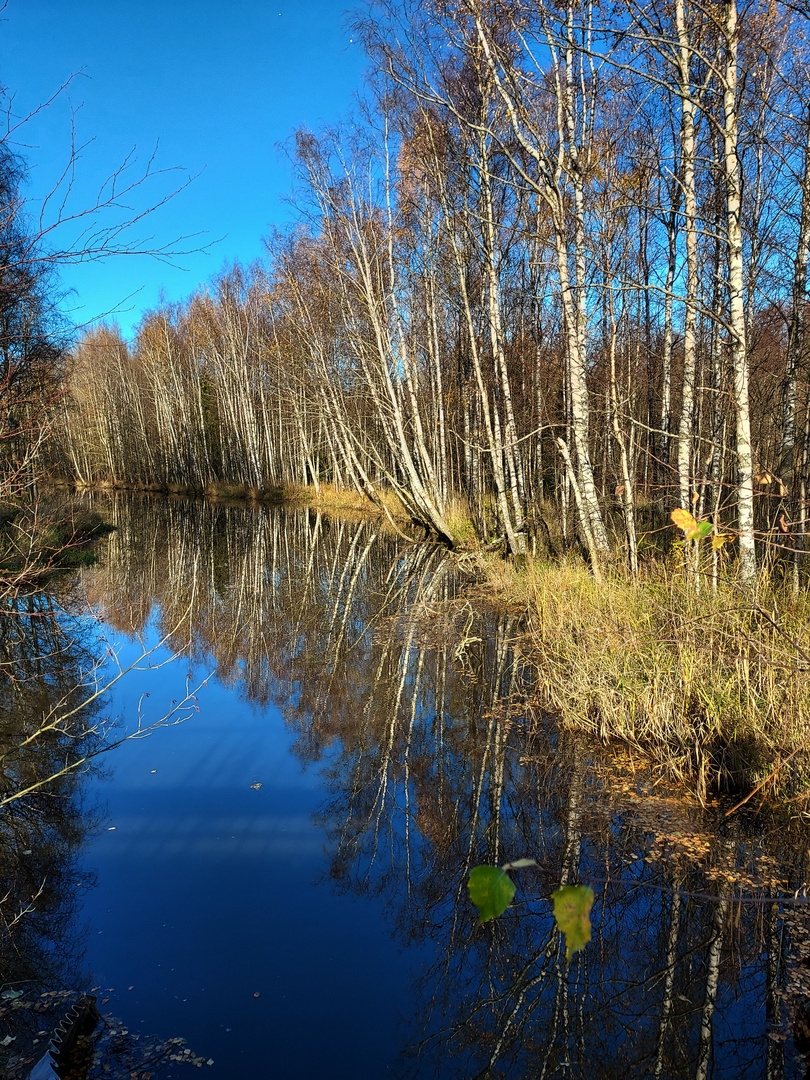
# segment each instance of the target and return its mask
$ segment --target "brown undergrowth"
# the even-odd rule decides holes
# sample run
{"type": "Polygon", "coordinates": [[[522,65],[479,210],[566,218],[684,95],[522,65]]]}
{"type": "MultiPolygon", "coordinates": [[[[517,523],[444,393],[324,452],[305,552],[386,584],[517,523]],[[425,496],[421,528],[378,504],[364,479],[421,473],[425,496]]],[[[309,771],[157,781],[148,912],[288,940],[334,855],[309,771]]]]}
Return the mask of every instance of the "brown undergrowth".
{"type": "Polygon", "coordinates": [[[643,752],[668,775],[690,786],[702,802],[711,789],[742,794],[758,786],[762,796],[793,800],[810,809],[810,600],[804,593],[796,598],[764,584],[755,599],[730,581],[699,588],[682,574],[660,569],[646,580],[634,581],[616,571],[599,584],[582,563],[531,562],[519,573],[501,562],[485,562],[487,585],[500,597],[523,608],[526,614],[526,651],[537,672],[537,690],[542,706],[557,713],[565,727],[590,732],[604,741],[618,740],[643,752]]]}
{"type": "Polygon", "coordinates": [[[322,482],[318,487],[292,484],[269,487],[252,486],[237,482],[221,481],[210,482],[203,488],[173,483],[168,484],[127,481],[102,481],[92,484],[66,483],[57,478],[49,478],[45,485],[57,488],[67,487],[80,491],[136,491],[183,496],[202,496],[213,499],[281,504],[292,506],[311,505],[326,512],[339,511],[343,513],[382,514],[402,523],[408,522],[408,518],[400,501],[392,490],[378,489],[379,505],[353,489],[341,489],[322,482]]]}

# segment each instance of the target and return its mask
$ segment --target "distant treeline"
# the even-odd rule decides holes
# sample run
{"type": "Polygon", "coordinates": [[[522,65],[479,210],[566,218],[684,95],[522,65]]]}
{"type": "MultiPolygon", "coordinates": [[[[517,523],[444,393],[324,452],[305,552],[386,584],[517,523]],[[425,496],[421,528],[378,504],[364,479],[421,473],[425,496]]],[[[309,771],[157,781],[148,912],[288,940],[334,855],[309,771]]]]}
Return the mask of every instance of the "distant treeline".
{"type": "Polygon", "coordinates": [[[375,501],[383,487],[395,489],[413,520],[451,543],[458,539],[464,503],[479,538],[503,537],[513,554],[523,554],[548,513],[587,548],[595,565],[622,544],[634,570],[638,562],[640,509],[684,507],[734,533],[742,578],[752,580],[766,540],[800,556],[805,530],[810,419],[807,272],[810,247],[810,60],[802,16],[789,4],[754,2],[740,15],[733,0],[703,6],[685,0],[613,7],[610,12],[576,0],[412,4],[406,0],[359,25],[375,69],[371,104],[360,121],[319,136],[299,131],[295,145],[302,223],[268,240],[264,265],[229,271],[184,303],[147,314],[131,347],[111,327],[93,330],[74,352],[54,466],[76,481],[205,489],[229,483],[256,493],[293,482],[353,487],[375,501]]]}

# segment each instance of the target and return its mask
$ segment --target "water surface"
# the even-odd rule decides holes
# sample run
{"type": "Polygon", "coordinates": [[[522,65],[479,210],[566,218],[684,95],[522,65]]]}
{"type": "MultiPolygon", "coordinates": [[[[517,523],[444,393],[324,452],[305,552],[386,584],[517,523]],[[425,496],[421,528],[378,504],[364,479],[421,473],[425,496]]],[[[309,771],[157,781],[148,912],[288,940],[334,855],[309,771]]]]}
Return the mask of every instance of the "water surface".
{"type": "Polygon", "coordinates": [[[611,758],[533,709],[538,677],[522,660],[516,615],[487,609],[442,548],[406,544],[372,521],[337,521],[319,514],[123,496],[100,504],[117,528],[75,588],[103,621],[86,634],[86,654],[113,640],[122,667],[167,635],[151,664],[183,649],[182,659],[122,679],[105,708],[124,730],[152,721],[204,680],[186,720],[120,746],[82,779],[80,823],[62,862],[61,915],[36,955],[50,963],[48,977],[96,986],[131,1030],[183,1036],[208,1059],[208,1076],[380,1077],[803,1077],[801,1032],[807,1006],[807,834],[801,825],[737,816],[721,824],[719,810],[664,790],[630,758],[611,758]],[[520,873],[516,901],[502,920],[477,930],[465,886],[470,867],[528,856],[540,865],[520,873]],[[582,880],[596,890],[593,942],[567,967],[547,897],[561,883],[582,880]]]}

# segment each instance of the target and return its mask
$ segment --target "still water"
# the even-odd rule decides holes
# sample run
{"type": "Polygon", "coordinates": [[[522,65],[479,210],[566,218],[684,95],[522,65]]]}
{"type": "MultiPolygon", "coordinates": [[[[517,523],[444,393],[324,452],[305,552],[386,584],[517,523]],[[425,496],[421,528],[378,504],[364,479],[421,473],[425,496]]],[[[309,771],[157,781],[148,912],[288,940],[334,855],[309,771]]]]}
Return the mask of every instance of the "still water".
{"type": "Polygon", "coordinates": [[[95,759],[63,795],[66,811],[44,838],[52,883],[24,937],[31,985],[97,988],[102,1008],[121,1018],[131,1032],[185,1037],[211,1080],[257,1076],[316,1078],[629,1077],[801,1077],[810,1010],[810,923],[805,897],[809,834],[799,821],[767,822],[762,815],[721,820],[720,811],[667,791],[628,757],[611,757],[555,725],[532,705],[536,675],[522,661],[517,617],[485,608],[446,551],[393,538],[376,522],[331,519],[314,513],[123,496],[93,502],[117,528],[100,546],[100,560],[59,597],[77,656],[61,645],[62,682],[101,659],[107,677],[159,646],[116,684],[91,715],[108,740],[154,723],[175,705],[181,710],[156,729],[95,759]],[[516,900],[503,919],[479,929],[464,886],[471,866],[533,856],[539,867],[520,872],[516,900]],[[577,881],[595,888],[594,940],[567,968],[547,898],[560,883],[577,881]]]}

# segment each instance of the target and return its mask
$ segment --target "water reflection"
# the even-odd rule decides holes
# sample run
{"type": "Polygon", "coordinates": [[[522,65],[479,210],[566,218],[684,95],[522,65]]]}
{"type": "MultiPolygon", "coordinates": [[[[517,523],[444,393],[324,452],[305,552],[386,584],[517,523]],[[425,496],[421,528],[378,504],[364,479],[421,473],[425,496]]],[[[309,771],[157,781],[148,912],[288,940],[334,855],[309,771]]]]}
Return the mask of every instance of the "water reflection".
{"type": "MultiPolygon", "coordinates": [[[[333,520],[319,514],[122,496],[105,503],[104,512],[115,524],[102,563],[82,576],[90,602],[121,630],[138,634],[156,617],[168,633],[188,608],[192,614],[173,639],[258,710],[271,703],[282,709],[300,761],[319,770],[325,788],[317,821],[328,843],[325,877],[336,892],[372,897],[401,943],[429,946],[430,962],[415,978],[404,1054],[390,1065],[403,1075],[454,1077],[775,1077],[804,1075],[810,921],[805,903],[808,834],[802,827],[737,817],[720,825],[719,811],[664,792],[629,759],[605,764],[599,750],[531,709],[532,680],[521,657],[516,616],[478,605],[444,549],[404,544],[373,521],[333,520]],[[539,867],[521,872],[516,902],[504,918],[477,931],[465,887],[470,866],[501,862],[530,854],[539,867]],[[547,896],[563,881],[591,883],[598,895],[592,944],[566,969],[547,896]]],[[[217,832],[238,834],[244,857],[270,858],[278,843],[295,852],[308,833],[291,807],[288,834],[251,814],[239,829],[230,818],[217,832]]],[[[156,835],[146,815],[132,831],[134,843],[165,846],[163,854],[215,859],[234,848],[208,849],[192,814],[169,837],[156,835]]],[[[314,1076],[326,1070],[331,1048],[312,1048],[314,1076]]]]}
{"type": "Polygon", "coordinates": [[[0,1072],[9,1075],[44,1019],[21,1008],[7,1015],[22,987],[58,988],[70,982],[83,954],[84,936],[75,919],[79,897],[93,884],[91,876],[78,872],[77,859],[83,843],[96,824],[95,814],[83,797],[83,777],[76,771],[62,772],[66,763],[97,750],[102,738],[98,703],[75,710],[81,699],[81,685],[98,660],[95,637],[83,621],[67,614],[78,600],[65,586],[60,596],[5,593],[0,610],[0,801],[0,976],[0,1072]],[[37,787],[40,779],[55,777],[47,788],[37,787]],[[25,799],[14,796],[31,789],[25,799]]]}

